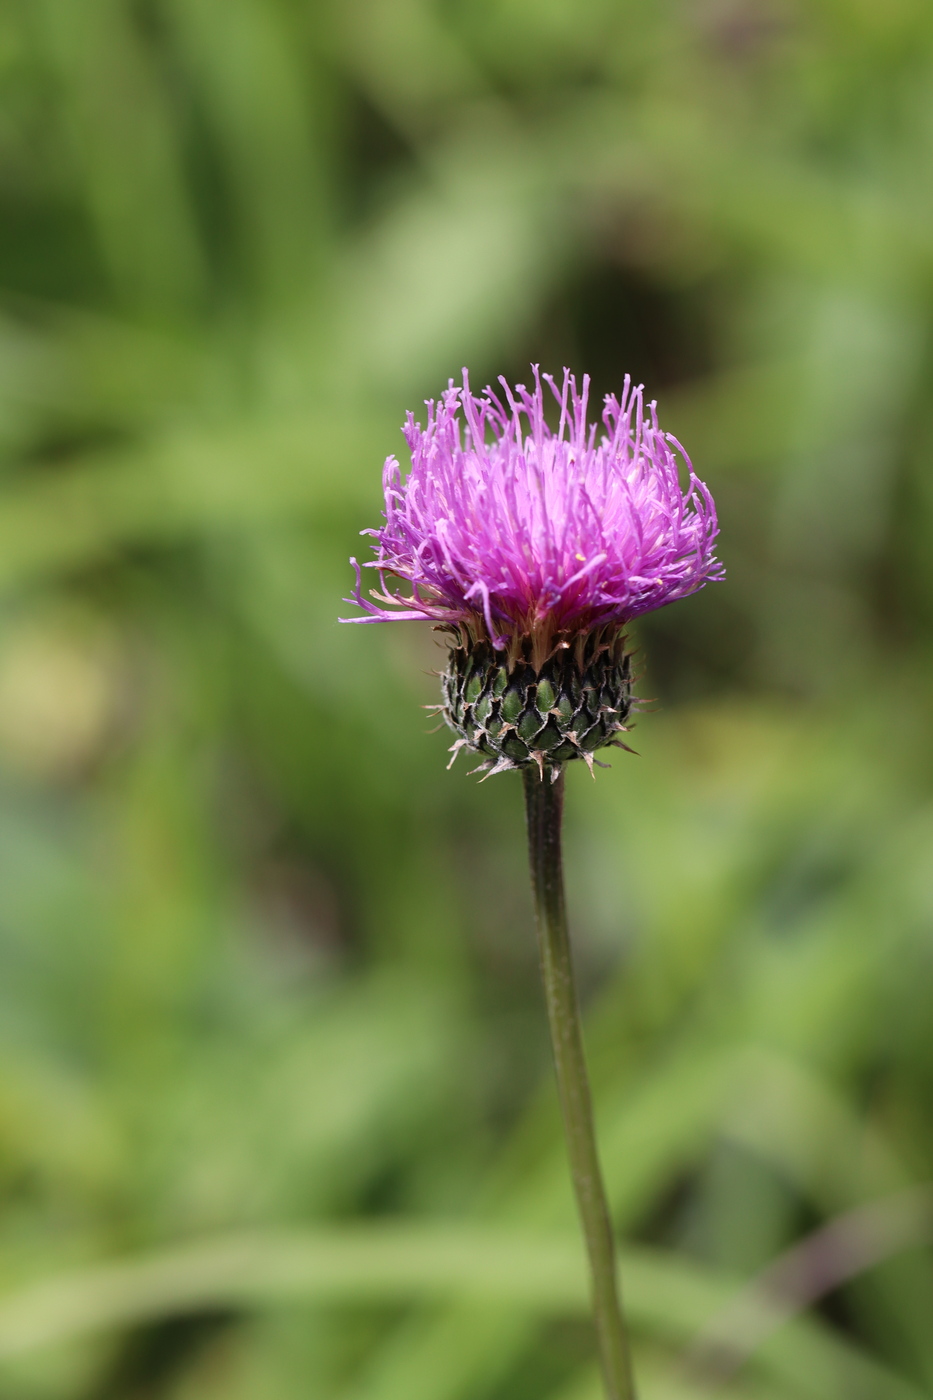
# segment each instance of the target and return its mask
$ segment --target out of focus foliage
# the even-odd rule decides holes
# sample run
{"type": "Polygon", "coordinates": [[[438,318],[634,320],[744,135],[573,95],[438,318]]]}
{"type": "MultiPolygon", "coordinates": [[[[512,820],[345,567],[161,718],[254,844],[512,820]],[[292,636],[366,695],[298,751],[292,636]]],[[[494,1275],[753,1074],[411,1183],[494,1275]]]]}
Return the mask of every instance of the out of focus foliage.
{"type": "Polygon", "coordinates": [[[660,700],[610,774],[570,774],[568,868],[607,1172],[629,1253],[626,1276],[646,1400],[727,1393],[751,1400],[908,1400],[933,1395],[933,1276],[926,1181],[933,1175],[933,649],[933,15],[919,0],[5,0],[0,10],[0,1287],[0,1395],[5,1400],[594,1400],[592,1348],[538,995],[517,783],[444,773],[446,737],[424,733],[439,652],[428,627],[338,627],[359,528],[378,522],[380,467],[404,414],[468,364],[474,381],[568,364],[606,392],[628,371],[644,381],[720,502],[727,581],[641,625],[642,693],[660,700]],[[812,1268],[791,1278],[785,1327],[730,1309],[735,1293],[802,1237],[812,1268]],[[727,1345],[696,1352],[697,1334],[724,1326],[727,1345]]]}

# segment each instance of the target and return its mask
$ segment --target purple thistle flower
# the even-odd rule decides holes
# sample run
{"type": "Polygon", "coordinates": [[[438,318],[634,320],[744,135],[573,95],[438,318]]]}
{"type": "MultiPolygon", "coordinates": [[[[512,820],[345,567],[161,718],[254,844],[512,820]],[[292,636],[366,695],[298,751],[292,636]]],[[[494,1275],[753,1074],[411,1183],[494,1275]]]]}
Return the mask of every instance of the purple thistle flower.
{"type": "Polygon", "coordinates": [[[354,558],[356,586],[352,599],[366,615],[344,621],[431,620],[447,632],[450,646],[437,713],[455,734],[451,763],[464,748],[478,755],[485,775],[522,770],[541,966],[572,1176],[590,1261],[594,1317],[607,1398],[636,1400],[629,1346],[618,1293],[611,1222],[599,1165],[565,910],[560,837],[564,764],[582,759],[592,772],[600,749],[620,746],[633,705],[631,665],[622,629],[630,619],[694,592],[723,573],[712,551],[718,528],[714,502],[677,440],[659,430],[653,401],[645,418],[642,391],[626,377],[621,400],[607,395],[600,426],[587,423],[588,376],[580,391],[566,368],[561,389],[534,365],[534,390],[499,379],[503,394],[472,395],[465,369],[462,389],[451,383],[439,402],[429,401],[425,428],[409,413],[404,431],[412,466],[404,481],[397,458],[390,456],[384,465],[385,525],[362,533],[375,536],[380,589],[363,596],[361,567],[354,558]],[[545,422],[543,379],[560,409],[556,432],[545,422]],[[386,576],[408,582],[410,593],[394,591],[386,576]],[[678,456],[687,472],[682,488],[678,456]]]}
{"type": "Polygon", "coordinates": [[[384,464],[385,526],[375,531],[377,558],[363,566],[377,569],[382,589],[363,596],[360,565],[353,559],[358,581],[352,599],[368,615],[344,620],[359,623],[413,618],[466,627],[474,637],[487,637],[496,649],[513,649],[527,637],[538,662],[562,641],[596,629],[620,628],[634,617],[691,594],[723,572],[712,551],[718,528],[713,498],[678,441],[659,429],[654,401],[644,413],[642,390],[626,376],[621,400],[607,395],[602,415],[603,433],[587,421],[588,375],[578,392],[575,377],[565,368],[562,389],[534,366],[535,390],[501,380],[502,398],[489,387],[481,397],[471,393],[466,369],[462,389],[451,382],[439,402],[429,401],[426,428],[408,414],[404,433],[411,455],[411,469],[404,481],[395,455],[384,464]],[[560,407],[556,432],[545,422],[543,379],[560,407]],[[409,582],[410,594],[389,590],[386,574],[409,582]],[[681,487],[678,454],[687,470],[686,490],[681,487]]]}

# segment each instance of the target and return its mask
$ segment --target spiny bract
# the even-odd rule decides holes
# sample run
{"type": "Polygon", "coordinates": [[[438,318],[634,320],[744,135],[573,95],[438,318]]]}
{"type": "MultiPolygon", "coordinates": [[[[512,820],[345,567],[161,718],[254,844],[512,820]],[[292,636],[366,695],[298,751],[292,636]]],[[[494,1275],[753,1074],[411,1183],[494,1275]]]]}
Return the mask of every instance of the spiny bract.
{"type": "Polygon", "coordinates": [[[555,778],[564,762],[582,758],[592,770],[596,750],[619,742],[632,706],[630,658],[620,635],[608,640],[592,632],[580,645],[558,649],[537,672],[526,658],[509,665],[506,655],[484,640],[472,645],[465,639],[451,649],[448,667],[442,678],[444,702],[440,712],[458,737],[452,748],[452,763],[461,748],[467,747],[485,758],[477,771],[498,772],[533,765],[555,778]]]}

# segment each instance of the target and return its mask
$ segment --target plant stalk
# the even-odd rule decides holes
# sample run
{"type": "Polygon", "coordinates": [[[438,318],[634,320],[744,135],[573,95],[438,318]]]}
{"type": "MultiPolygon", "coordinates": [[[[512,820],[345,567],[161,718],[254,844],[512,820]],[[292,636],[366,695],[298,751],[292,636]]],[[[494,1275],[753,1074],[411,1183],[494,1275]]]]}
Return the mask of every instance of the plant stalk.
{"type": "Polygon", "coordinates": [[[607,1400],[636,1400],[630,1350],[622,1313],[611,1222],[599,1163],[566,916],[561,847],[564,776],[562,770],[555,783],[532,768],[524,768],[524,776],[529,852],[541,967],[560,1100],[574,1190],[589,1258],[594,1319],[607,1400]]]}

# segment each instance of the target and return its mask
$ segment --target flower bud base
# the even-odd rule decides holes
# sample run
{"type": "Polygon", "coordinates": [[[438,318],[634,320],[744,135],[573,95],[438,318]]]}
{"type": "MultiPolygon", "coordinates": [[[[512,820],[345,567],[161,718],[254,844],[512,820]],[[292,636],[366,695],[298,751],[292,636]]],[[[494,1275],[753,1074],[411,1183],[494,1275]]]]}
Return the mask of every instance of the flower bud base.
{"type": "Polygon", "coordinates": [[[496,650],[488,640],[463,639],[451,649],[448,667],[442,679],[444,699],[442,716],[457,736],[452,761],[463,746],[473,750],[485,760],[476,771],[500,772],[534,765],[555,780],[564,762],[582,759],[592,770],[595,752],[608,745],[627,747],[619,741],[632,707],[630,656],[625,652],[624,637],[593,630],[557,647],[537,671],[529,659],[496,650]]]}

